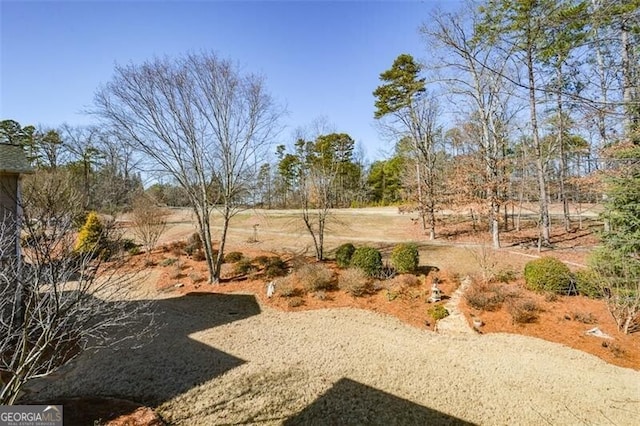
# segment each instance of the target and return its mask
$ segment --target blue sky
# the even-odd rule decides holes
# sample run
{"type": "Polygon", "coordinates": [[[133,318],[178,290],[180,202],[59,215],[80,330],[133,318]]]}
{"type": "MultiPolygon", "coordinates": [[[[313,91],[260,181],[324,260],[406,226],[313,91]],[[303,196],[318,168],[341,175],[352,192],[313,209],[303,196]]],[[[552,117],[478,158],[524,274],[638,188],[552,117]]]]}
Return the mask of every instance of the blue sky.
{"type": "Polygon", "coordinates": [[[372,92],[379,83],[378,74],[389,68],[397,55],[405,52],[422,59],[429,53],[418,32],[419,25],[427,20],[432,7],[454,9],[460,5],[458,0],[404,1],[318,1],[259,2],[183,1],[2,1],[0,5],[1,50],[0,63],[0,119],[16,119],[19,123],[56,127],[64,122],[74,125],[91,123],[92,118],[81,113],[91,104],[95,90],[112,77],[115,64],[140,63],[155,56],[175,56],[188,51],[213,50],[221,56],[237,61],[246,71],[263,73],[271,94],[290,112],[282,121],[287,127],[277,142],[289,144],[293,130],[323,116],[339,131],[348,133],[363,146],[369,159],[380,157],[389,143],[380,136],[374,126],[372,92]]]}

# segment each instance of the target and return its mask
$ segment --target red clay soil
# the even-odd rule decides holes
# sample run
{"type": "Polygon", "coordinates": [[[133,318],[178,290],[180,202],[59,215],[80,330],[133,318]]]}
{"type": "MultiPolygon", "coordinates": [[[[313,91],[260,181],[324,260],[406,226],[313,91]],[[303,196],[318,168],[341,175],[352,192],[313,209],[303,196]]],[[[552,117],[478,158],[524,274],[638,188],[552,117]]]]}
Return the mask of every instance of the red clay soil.
{"type": "MultiPolygon", "coordinates": [[[[426,303],[433,278],[437,276],[446,301],[458,286],[459,278],[445,271],[430,272],[420,285],[411,287],[396,283],[391,294],[386,288],[390,285],[380,284],[378,291],[364,297],[353,297],[341,291],[329,291],[322,295],[305,294],[299,297],[300,306],[291,306],[291,299],[276,295],[271,298],[266,298],[266,285],[269,281],[258,272],[247,276],[235,276],[231,263],[223,265],[223,284],[210,286],[205,280],[208,275],[205,262],[187,258],[179,248],[164,247],[155,251],[149,260],[143,255],[131,257],[129,265],[132,269],[155,269],[159,271],[156,289],[177,295],[193,292],[246,293],[254,294],[263,305],[284,311],[295,311],[346,307],[365,309],[396,317],[413,327],[433,329],[434,322],[426,312],[431,305],[426,303]],[[163,266],[162,262],[172,258],[180,260],[176,264],[163,266]]],[[[469,306],[463,298],[459,306],[471,325],[478,318],[484,323],[478,330],[480,334],[497,332],[520,334],[539,338],[568,346],[594,355],[614,365],[640,370],[640,333],[625,335],[620,333],[604,302],[579,296],[564,296],[550,302],[545,296],[524,290],[520,281],[509,285],[518,287],[522,297],[535,300],[541,311],[535,323],[515,324],[506,305],[494,312],[480,311],[469,306]],[[589,336],[584,332],[596,326],[614,339],[605,339],[589,336]]],[[[518,232],[513,231],[502,233],[503,250],[514,251],[522,255],[534,257],[550,254],[566,262],[583,265],[586,261],[589,250],[598,241],[589,226],[596,226],[585,222],[585,228],[566,232],[555,229],[551,239],[555,249],[538,252],[535,244],[537,228],[529,226],[518,232]]],[[[157,426],[164,424],[150,409],[125,401],[102,398],[84,398],[65,402],[65,424],[93,424],[93,420],[102,419],[103,424],[116,426],[133,425],[157,426]],[[88,415],[75,420],[66,416],[74,410],[88,415]]],[[[468,223],[440,223],[438,242],[464,243],[469,241],[488,244],[485,232],[475,232],[468,223]]],[[[243,250],[245,257],[274,254],[264,252],[243,250]]],[[[337,272],[335,264],[326,264],[337,272]]]]}
{"type": "Polygon", "coordinates": [[[519,287],[523,297],[534,300],[541,309],[538,319],[532,323],[520,324],[514,323],[506,305],[494,312],[477,310],[473,308],[463,299],[460,304],[460,308],[465,314],[471,326],[473,319],[479,319],[485,324],[479,328],[481,333],[510,333],[531,336],[558,343],[592,354],[614,365],[640,370],[640,333],[625,335],[618,331],[617,326],[604,301],[591,299],[581,296],[560,296],[554,301],[549,301],[545,296],[522,289],[521,283],[511,284],[519,287]],[[596,327],[613,339],[606,339],[587,335],[586,331],[596,327]]]}
{"type": "MultiPolygon", "coordinates": [[[[267,297],[266,290],[269,279],[261,277],[259,272],[249,277],[233,277],[233,264],[223,264],[222,285],[210,285],[203,281],[195,282],[189,277],[207,277],[204,262],[196,262],[187,258],[182,258],[182,276],[176,280],[174,267],[166,267],[156,283],[156,288],[161,291],[167,291],[183,294],[195,292],[234,293],[253,293],[263,305],[284,311],[295,311],[337,308],[359,308],[394,316],[415,327],[433,329],[435,324],[427,312],[432,305],[427,303],[430,293],[431,284],[434,278],[438,278],[443,297],[442,305],[459,286],[458,280],[445,273],[433,271],[422,277],[419,285],[411,286],[403,285],[402,275],[387,282],[381,282],[378,289],[363,297],[354,297],[340,290],[325,291],[321,296],[312,293],[302,294],[296,301],[301,305],[292,307],[291,298],[280,296],[276,289],[276,295],[271,298],[267,297]],[[182,287],[175,287],[176,283],[180,283],[182,287]]],[[[340,271],[332,261],[323,263],[337,275],[340,271]]],[[[259,252],[243,253],[249,257],[267,254],[259,252]]],[[[314,263],[315,259],[307,258],[307,262],[314,263]]]]}
{"type": "MultiPolygon", "coordinates": [[[[446,271],[430,272],[418,287],[395,286],[391,301],[388,291],[383,288],[373,294],[362,297],[353,297],[339,290],[326,292],[326,298],[322,300],[312,294],[301,295],[301,306],[290,306],[290,299],[276,295],[271,298],[266,298],[266,284],[269,280],[260,276],[260,271],[248,277],[234,277],[232,264],[223,264],[222,285],[208,285],[203,278],[207,276],[205,262],[181,257],[181,278],[175,278],[176,270],[174,266],[164,266],[156,284],[158,290],[181,294],[193,292],[253,293],[263,305],[285,311],[295,311],[347,307],[365,309],[393,316],[414,327],[433,329],[434,322],[426,311],[431,305],[425,302],[429,298],[432,279],[437,276],[446,301],[458,286],[458,278],[446,271]],[[193,282],[194,277],[204,281],[193,282]],[[174,287],[179,282],[183,287],[174,287]]],[[[603,300],[594,300],[579,296],[559,296],[553,301],[546,300],[544,296],[525,290],[520,281],[509,285],[518,287],[523,297],[535,300],[541,309],[538,320],[528,324],[514,324],[506,306],[495,312],[479,311],[472,308],[463,300],[459,306],[471,323],[472,317],[480,317],[485,325],[479,330],[483,333],[500,332],[527,335],[562,344],[594,355],[612,364],[640,370],[640,333],[624,335],[618,331],[616,325],[603,300]],[[614,339],[605,339],[589,336],[584,333],[595,326],[614,339]]],[[[171,253],[157,253],[156,263],[161,263],[161,258],[172,257],[171,253]]],[[[251,252],[245,251],[245,255],[249,257],[273,253],[251,252]]],[[[328,267],[338,270],[332,262],[327,262],[328,267]]]]}

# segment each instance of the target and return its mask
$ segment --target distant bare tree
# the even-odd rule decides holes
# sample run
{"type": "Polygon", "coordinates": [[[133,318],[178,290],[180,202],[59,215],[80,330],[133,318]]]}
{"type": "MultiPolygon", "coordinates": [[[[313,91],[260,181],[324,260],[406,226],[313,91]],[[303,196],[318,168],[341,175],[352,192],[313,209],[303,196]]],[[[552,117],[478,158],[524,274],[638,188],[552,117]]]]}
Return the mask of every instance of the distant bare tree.
{"type": "Polygon", "coordinates": [[[486,195],[489,213],[489,222],[494,248],[500,248],[499,220],[501,204],[504,202],[506,185],[505,160],[507,149],[506,125],[511,117],[507,105],[512,104],[506,81],[502,76],[508,72],[506,60],[495,54],[494,46],[473,39],[473,19],[468,16],[439,13],[434,13],[429,23],[422,26],[421,31],[431,46],[441,47],[444,51],[441,57],[434,58],[434,67],[448,69],[448,74],[440,79],[452,98],[452,102],[460,112],[465,112],[471,117],[470,121],[477,123],[478,131],[470,138],[478,145],[474,150],[479,153],[485,168],[481,173],[484,188],[480,188],[486,195]]]}
{"type": "Polygon", "coordinates": [[[78,167],[81,178],[81,185],[83,196],[83,206],[86,211],[93,205],[93,192],[95,180],[94,173],[100,153],[96,146],[100,132],[96,126],[72,126],[67,124],[63,124],[60,131],[64,140],[64,150],[69,163],[73,163],[78,167]]]}
{"type": "Polygon", "coordinates": [[[196,218],[209,271],[209,281],[213,283],[219,280],[229,222],[249,198],[247,193],[253,185],[265,152],[278,129],[277,124],[281,111],[267,92],[263,78],[253,74],[243,74],[237,66],[210,53],[190,54],[176,58],[155,59],[139,65],[117,66],[113,80],[96,93],[94,113],[103,118],[113,131],[121,135],[122,140],[144,156],[150,165],[149,170],[170,175],[187,193],[196,218]],[[218,257],[214,259],[211,237],[210,216],[215,205],[221,213],[223,221],[218,257]]]}
{"type": "Polygon", "coordinates": [[[142,243],[148,256],[155,247],[160,237],[167,230],[167,221],[168,211],[158,206],[150,196],[144,195],[136,199],[133,204],[133,208],[131,212],[132,229],[134,234],[142,243]]]}

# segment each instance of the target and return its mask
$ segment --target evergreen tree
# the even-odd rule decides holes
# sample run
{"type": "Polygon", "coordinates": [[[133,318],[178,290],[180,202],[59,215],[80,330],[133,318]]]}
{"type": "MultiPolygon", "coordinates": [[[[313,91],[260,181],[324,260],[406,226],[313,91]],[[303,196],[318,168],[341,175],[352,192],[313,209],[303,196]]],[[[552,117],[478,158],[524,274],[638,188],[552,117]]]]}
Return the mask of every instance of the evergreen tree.
{"type": "Polygon", "coordinates": [[[627,334],[640,329],[640,144],[624,143],[613,147],[614,163],[618,165],[610,172],[604,216],[611,226],[603,235],[603,246],[594,253],[591,260],[593,269],[597,272],[604,287],[609,309],[616,321],[620,330],[627,334]]]}

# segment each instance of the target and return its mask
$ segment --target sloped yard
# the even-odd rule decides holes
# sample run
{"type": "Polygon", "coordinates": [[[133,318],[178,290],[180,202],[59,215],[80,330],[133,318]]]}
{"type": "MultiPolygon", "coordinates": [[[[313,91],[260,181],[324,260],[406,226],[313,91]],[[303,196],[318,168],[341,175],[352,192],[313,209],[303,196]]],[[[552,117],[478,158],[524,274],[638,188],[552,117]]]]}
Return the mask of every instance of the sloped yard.
{"type": "MultiPolygon", "coordinates": [[[[262,424],[593,424],[640,424],[640,347],[637,336],[618,336],[601,302],[578,298],[536,299],[542,308],[539,320],[531,324],[514,324],[506,309],[487,312],[476,311],[463,300],[459,305],[468,323],[467,332],[433,331],[435,322],[427,312],[430,304],[426,303],[433,277],[438,276],[447,301],[467,273],[477,279],[493,261],[493,268],[518,270],[536,254],[526,248],[507,248],[489,257],[480,242],[421,246],[421,272],[427,275],[408,285],[400,277],[378,285],[365,297],[353,297],[339,290],[301,293],[293,304],[278,286],[273,298],[266,297],[266,279],[260,269],[239,275],[232,264],[226,264],[224,285],[212,287],[202,280],[206,276],[204,262],[181,255],[178,246],[157,251],[151,261],[153,272],[143,285],[156,302],[159,334],[140,349],[107,349],[82,356],[74,367],[31,386],[43,400],[68,396],[108,396],[133,400],[154,408],[168,423],[181,425],[262,424]],[[615,338],[606,343],[583,333],[596,325],[615,338]],[[480,317],[483,324],[473,333],[470,323],[480,317]]],[[[289,267],[303,259],[302,237],[268,225],[280,219],[265,220],[257,242],[247,241],[248,232],[234,238],[228,250],[240,250],[247,258],[281,255],[289,267]]],[[[575,264],[585,259],[579,243],[556,252],[575,264]]],[[[401,235],[372,239],[386,255],[401,235]]],[[[174,226],[169,242],[186,237],[193,230],[182,222],[174,226]]],[[[146,263],[144,256],[134,256],[132,263],[146,263]]],[[[324,264],[337,275],[336,265],[324,264]]],[[[517,279],[508,286],[521,287],[517,279]]],[[[411,227],[403,239],[410,239],[411,227]]]]}

